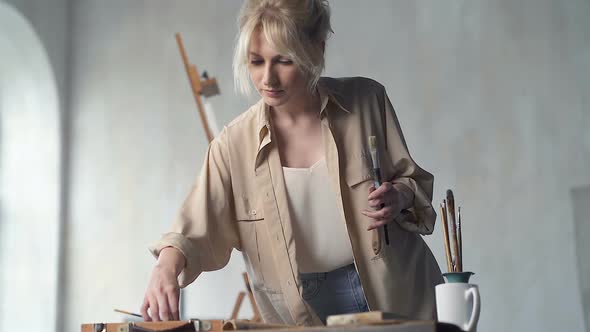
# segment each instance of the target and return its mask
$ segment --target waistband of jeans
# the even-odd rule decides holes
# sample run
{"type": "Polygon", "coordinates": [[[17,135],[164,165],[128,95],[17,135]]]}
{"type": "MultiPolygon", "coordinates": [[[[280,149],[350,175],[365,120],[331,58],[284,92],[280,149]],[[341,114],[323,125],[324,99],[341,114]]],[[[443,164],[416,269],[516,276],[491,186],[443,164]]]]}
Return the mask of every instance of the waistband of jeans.
{"type": "Polygon", "coordinates": [[[346,273],[352,269],[353,269],[354,271],[355,267],[354,263],[347,265],[328,272],[321,272],[303,273],[299,273],[299,275],[300,279],[305,280],[326,280],[328,277],[328,275],[336,275],[346,273]]]}

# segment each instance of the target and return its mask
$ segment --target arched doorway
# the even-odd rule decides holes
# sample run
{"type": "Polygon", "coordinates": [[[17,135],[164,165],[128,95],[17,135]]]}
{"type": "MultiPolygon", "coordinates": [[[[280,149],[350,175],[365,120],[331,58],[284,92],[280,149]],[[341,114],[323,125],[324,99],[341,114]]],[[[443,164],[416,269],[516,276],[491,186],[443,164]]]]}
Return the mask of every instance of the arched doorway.
{"type": "Polygon", "coordinates": [[[59,102],[55,78],[46,51],[30,23],[15,8],[0,2],[0,331],[13,331],[25,329],[32,331],[54,331],[55,322],[58,267],[58,236],[60,213],[60,153],[59,102]]]}

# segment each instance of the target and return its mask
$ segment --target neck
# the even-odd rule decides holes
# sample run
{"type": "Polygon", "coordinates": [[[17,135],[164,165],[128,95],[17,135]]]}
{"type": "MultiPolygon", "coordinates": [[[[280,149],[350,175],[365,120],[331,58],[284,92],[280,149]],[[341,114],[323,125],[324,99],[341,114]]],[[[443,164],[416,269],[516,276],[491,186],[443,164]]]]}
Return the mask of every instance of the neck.
{"type": "Polygon", "coordinates": [[[313,93],[305,93],[293,99],[289,103],[276,107],[272,107],[271,112],[272,117],[276,119],[296,121],[298,119],[302,117],[307,117],[311,115],[319,114],[321,101],[317,90],[313,93]]]}

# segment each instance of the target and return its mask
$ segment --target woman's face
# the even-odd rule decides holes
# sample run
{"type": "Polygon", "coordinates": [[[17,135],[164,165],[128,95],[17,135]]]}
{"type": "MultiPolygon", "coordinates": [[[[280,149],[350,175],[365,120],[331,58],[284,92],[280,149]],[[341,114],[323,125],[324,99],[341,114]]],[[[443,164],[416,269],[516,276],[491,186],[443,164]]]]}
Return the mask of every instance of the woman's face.
{"type": "Polygon", "coordinates": [[[297,67],[289,57],[281,54],[272,48],[261,30],[257,29],[252,36],[249,52],[249,61],[248,68],[251,79],[256,89],[262,97],[267,105],[276,108],[284,108],[291,100],[291,106],[296,100],[303,101],[307,95],[307,81],[297,67]]]}

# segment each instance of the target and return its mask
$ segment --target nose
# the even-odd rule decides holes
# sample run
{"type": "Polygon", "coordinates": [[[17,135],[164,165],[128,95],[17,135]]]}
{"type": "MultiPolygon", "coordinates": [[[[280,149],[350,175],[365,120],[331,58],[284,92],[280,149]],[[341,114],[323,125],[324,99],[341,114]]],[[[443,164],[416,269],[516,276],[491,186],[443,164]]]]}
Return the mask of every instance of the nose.
{"type": "Polygon", "coordinates": [[[278,76],[276,72],[276,70],[272,63],[270,63],[265,66],[264,72],[263,83],[265,87],[276,87],[278,82],[278,76]]]}

